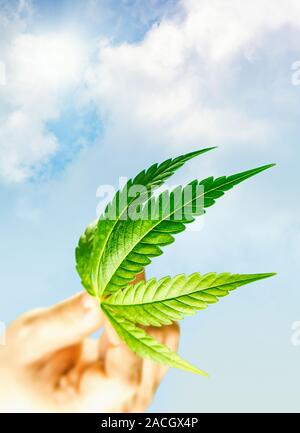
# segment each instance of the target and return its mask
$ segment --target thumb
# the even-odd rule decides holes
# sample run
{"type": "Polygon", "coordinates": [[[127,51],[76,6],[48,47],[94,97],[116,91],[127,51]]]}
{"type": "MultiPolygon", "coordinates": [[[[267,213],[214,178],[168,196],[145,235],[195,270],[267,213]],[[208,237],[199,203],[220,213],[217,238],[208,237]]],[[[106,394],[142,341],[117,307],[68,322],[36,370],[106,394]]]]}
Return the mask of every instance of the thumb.
{"type": "Polygon", "coordinates": [[[20,317],[9,329],[9,339],[18,349],[18,354],[20,351],[21,359],[25,362],[31,362],[36,360],[53,352],[80,342],[83,338],[99,329],[103,324],[103,315],[100,309],[99,302],[86,293],[80,293],[52,307],[32,312],[20,317]]]}

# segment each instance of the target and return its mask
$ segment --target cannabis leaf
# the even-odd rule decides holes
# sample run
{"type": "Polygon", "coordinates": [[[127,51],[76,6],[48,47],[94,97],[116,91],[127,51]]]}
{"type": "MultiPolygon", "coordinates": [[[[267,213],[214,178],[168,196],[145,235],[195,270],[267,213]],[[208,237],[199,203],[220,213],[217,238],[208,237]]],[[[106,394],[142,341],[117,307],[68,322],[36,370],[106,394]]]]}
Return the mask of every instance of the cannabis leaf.
{"type": "Polygon", "coordinates": [[[140,356],[169,366],[198,374],[204,376],[209,376],[205,372],[190,364],[166,346],[157,342],[154,338],[149,335],[142,329],[136,326],[132,322],[127,320],[123,317],[111,313],[103,303],[102,305],[102,309],[110,321],[119,336],[129,347],[129,348],[140,356]]]}
{"type": "MultiPolygon", "coordinates": [[[[83,285],[89,293],[95,296],[100,293],[99,268],[103,252],[112,232],[122,218],[126,219],[126,212],[131,203],[136,200],[136,196],[129,196],[128,193],[134,186],[145,187],[142,191],[138,198],[140,204],[151,196],[154,189],[159,187],[180,168],[188,161],[215,148],[211,147],[202,149],[182,155],[173,159],[169,159],[160,164],[154,164],[147,170],[141,171],[134,179],[130,179],[121,191],[117,192],[111,203],[108,204],[103,215],[96,221],[90,224],[80,239],[76,251],[77,270],[80,276],[83,285]]],[[[141,268],[136,266],[135,271],[137,274],[141,268]]]]}
{"type": "Polygon", "coordinates": [[[218,298],[228,295],[230,291],[234,290],[239,287],[274,275],[275,274],[256,274],[232,275],[228,273],[218,274],[212,272],[202,276],[198,272],[189,276],[179,275],[173,278],[168,276],[158,281],[154,278],[146,282],[143,281],[133,286],[129,286],[123,290],[119,291],[105,299],[102,304],[111,315],[118,314],[135,323],[147,326],[151,325],[154,326],[169,325],[175,321],[183,319],[184,316],[195,314],[196,310],[201,310],[206,308],[211,304],[218,302],[218,298]]]}
{"type": "Polygon", "coordinates": [[[151,258],[162,254],[161,248],[174,242],[174,235],[186,229],[186,224],[194,221],[194,216],[198,216],[204,213],[204,209],[213,205],[217,198],[221,197],[227,191],[243,181],[273,166],[267,165],[227,177],[223,176],[215,179],[211,177],[200,181],[193,181],[184,188],[179,187],[171,192],[165,191],[156,198],[150,198],[149,202],[145,204],[141,212],[141,218],[137,220],[121,220],[111,235],[101,259],[99,274],[102,288],[100,293],[113,292],[125,287],[143,268],[151,263],[151,258]],[[184,200],[188,187],[193,187],[190,200],[184,200]],[[155,218],[148,220],[149,208],[154,210],[155,218]],[[204,204],[194,207],[195,203],[202,198],[204,204]],[[161,203],[169,205],[167,210],[161,203]]]}
{"type": "Polygon", "coordinates": [[[210,177],[200,181],[195,179],[184,187],[180,186],[171,191],[166,190],[155,196],[153,191],[159,187],[179,168],[189,160],[212,149],[207,148],[156,164],[141,172],[118,192],[98,220],[89,225],[79,241],[76,251],[76,266],[83,285],[90,294],[98,298],[101,308],[122,340],[138,355],[171,366],[206,376],[204,372],[193,366],[149,335],[138,326],[158,326],[167,325],[205,308],[238,287],[275,275],[274,273],[250,274],[209,273],[205,275],[197,273],[187,276],[165,277],[159,280],[153,279],[132,285],[135,276],[156,257],[163,253],[163,247],[173,243],[175,235],[185,230],[187,224],[192,223],[196,217],[203,215],[224,193],[245,180],[275,165],[266,165],[229,176],[210,177]]]}
{"type": "Polygon", "coordinates": [[[95,295],[91,280],[91,268],[90,259],[93,246],[93,243],[97,226],[97,220],[88,226],[85,231],[84,234],[80,237],[78,245],[75,251],[77,265],[76,266],[77,271],[81,278],[82,284],[90,295],[94,296],[95,295]]]}

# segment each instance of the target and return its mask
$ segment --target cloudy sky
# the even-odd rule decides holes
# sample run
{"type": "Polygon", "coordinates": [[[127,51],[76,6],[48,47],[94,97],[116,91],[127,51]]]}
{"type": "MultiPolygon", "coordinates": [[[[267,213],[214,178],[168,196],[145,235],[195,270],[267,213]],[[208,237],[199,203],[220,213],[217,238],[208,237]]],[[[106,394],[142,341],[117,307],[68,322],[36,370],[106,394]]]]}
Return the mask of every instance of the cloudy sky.
{"type": "Polygon", "coordinates": [[[164,411],[299,410],[299,377],[300,347],[292,343],[292,326],[300,317],[300,289],[297,274],[300,257],[299,184],[299,156],[300,76],[299,72],[300,4],[298,0],[255,0],[248,2],[233,0],[75,0],[0,0],[0,197],[1,201],[0,226],[1,239],[0,262],[1,288],[0,321],[7,323],[25,310],[54,303],[80,290],[80,283],[74,268],[74,249],[81,231],[94,218],[99,201],[96,192],[100,184],[118,185],[119,176],[131,176],[152,163],[198,148],[215,145],[219,149],[192,162],[176,176],[175,183],[212,175],[227,175],[270,162],[276,162],[278,166],[230,192],[207,212],[201,232],[187,232],[149,268],[148,276],[200,271],[257,272],[279,272],[277,277],[242,289],[206,311],[183,322],[180,352],[188,359],[211,374],[212,379],[206,380],[177,371],[170,372],[150,410],[164,411]]]}

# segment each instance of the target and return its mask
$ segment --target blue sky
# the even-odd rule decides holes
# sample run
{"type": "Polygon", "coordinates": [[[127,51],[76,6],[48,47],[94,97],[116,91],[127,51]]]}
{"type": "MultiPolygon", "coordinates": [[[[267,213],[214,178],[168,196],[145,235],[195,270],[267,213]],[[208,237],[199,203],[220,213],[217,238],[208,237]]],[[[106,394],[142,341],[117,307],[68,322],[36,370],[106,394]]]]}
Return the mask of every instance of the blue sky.
{"type": "Polygon", "coordinates": [[[300,256],[299,185],[299,146],[300,86],[292,84],[292,64],[299,59],[300,10],[299,1],[252,1],[251,6],[230,0],[225,3],[218,0],[146,1],[2,1],[0,5],[0,60],[5,66],[5,83],[0,84],[0,197],[2,204],[0,223],[2,246],[0,251],[2,292],[0,311],[0,320],[8,323],[20,313],[34,307],[50,305],[80,290],[80,283],[74,268],[74,249],[81,231],[94,217],[99,199],[95,194],[100,184],[118,184],[119,176],[130,176],[154,162],[207,145],[218,145],[219,149],[192,162],[178,173],[174,183],[212,175],[226,175],[269,162],[277,162],[277,167],[231,191],[207,212],[202,232],[187,232],[149,267],[148,276],[174,275],[180,272],[279,272],[277,277],[239,290],[215,306],[183,323],[180,352],[188,359],[211,373],[211,380],[199,379],[178,371],[171,371],[160,389],[151,409],[164,411],[299,410],[299,376],[300,346],[292,346],[292,323],[300,320],[300,291],[297,273],[300,256]]]}

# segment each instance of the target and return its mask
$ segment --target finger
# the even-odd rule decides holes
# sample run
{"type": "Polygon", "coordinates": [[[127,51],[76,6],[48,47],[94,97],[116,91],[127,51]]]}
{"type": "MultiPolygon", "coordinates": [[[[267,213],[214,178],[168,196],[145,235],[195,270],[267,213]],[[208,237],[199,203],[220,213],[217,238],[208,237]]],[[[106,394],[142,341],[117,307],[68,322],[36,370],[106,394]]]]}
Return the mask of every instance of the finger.
{"type": "Polygon", "coordinates": [[[133,353],[118,337],[109,322],[105,322],[105,330],[100,340],[99,354],[101,363],[108,378],[114,378],[127,383],[133,387],[138,387],[141,381],[142,367],[142,359],[133,353]]]}
{"type": "Polygon", "coordinates": [[[89,412],[121,412],[124,405],[127,401],[131,400],[136,391],[135,387],[115,377],[108,378],[100,365],[96,363],[86,368],[81,377],[79,392],[83,399],[85,406],[89,412]]]}
{"type": "MultiPolygon", "coordinates": [[[[164,328],[164,344],[170,349],[175,352],[177,352],[179,343],[180,332],[180,328],[178,324],[179,323],[174,322],[172,325],[166,326],[164,328]]],[[[157,387],[161,381],[166,374],[169,369],[170,368],[164,365],[160,365],[159,367],[157,381],[158,382],[157,387]]]]}
{"type": "MultiPolygon", "coordinates": [[[[159,371],[162,367],[161,365],[155,362],[148,359],[144,359],[143,362],[141,383],[135,399],[134,406],[134,410],[137,412],[144,412],[150,404],[157,388],[159,371]]],[[[160,328],[151,327],[147,328],[147,332],[160,343],[164,343],[164,333],[165,335],[164,327],[160,328]]]]}
{"type": "Polygon", "coordinates": [[[105,411],[123,411],[128,402],[132,401],[139,387],[141,375],[142,360],[136,356],[121,342],[112,329],[110,323],[105,323],[105,330],[101,336],[99,342],[99,346],[98,357],[96,361],[85,366],[80,372],[79,389],[89,410],[99,412],[100,408],[105,408],[105,411]]]}
{"type": "Polygon", "coordinates": [[[136,284],[141,281],[144,281],[145,279],[145,272],[143,269],[143,271],[136,275],[134,281],[130,284],[136,284]]]}
{"type": "Polygon", "coordinates": [[[9,329],[9,341],[17,350],[22,362],[31,362],[65,347],[73,345],[79,342],[86,336],[95,331],[103,325],[103,315],[101,311],[97,300],[86,293],[81,293],[52,307],[27,314],[16,321],[9,329]]]}
{"type": "Polygon", "coordinates": [[[105,360],[107,352],[111,344],[108,336],[106,331],[104,331],[101,335],[99,339],[98,348],[98,352],[99,362],[103,365],[105,364],[105,360]]]}
{"type": "Polygon", "coordinates": [[[39,379],[43,382],[47,383],[51,386],[58,387],[61,378],[66,376],[75,366],[80,358],[82,349],[80,344],[59,350],[48,358],[43,362],[39,362],[33,365],[33,370],[35,374],[38,374],[39,379]]]}
{"type": "MultiPolygon", "coordinates": [[[[146,410],[150,404],[161,381],[168,370],[168,367],[152,361],[145,359],[143,363],[142,376],[141,384],[138,391],[135,403],[135,411],[141,412],[146,410]]],[[[179,327],[175,322],[174,324],[160,328],[149,328],[149,334],[153,336],[157,341],[168,346],[171,350],[176,351],[178,346],[179,334],[179,327]]]]}
{"type": "MultiPolygon", "coordinates": [[[[61,373],[58,381],[57,382],[57,389],[66,390],[74,390],[78,392],[80,384],[80,380],[84,371],[91,365],[93,365],[97,362],[98,358],[98,344],[97,340],[90,338],[86,338],[83,342],[76,346],[71,347],[78,347],[81,349],[76,353],[74,353],[72,365],[71,363],[68,369],[63,370],[62,367],[59,367],[61,373]]],[[[52,356],[54,359],[54,361],[59,361],[56,356],[52,356]]],[[[70,349],[63,349],[64,352],[70,349]]]]}
{"type": "MultiPolygon", "coordinates": [[[[105,328],[104,332],[100,338],[99,345],[99,357],[100,361],[104,367],[108,375],[116,376],[116,374],[130,379],[132,367],[130,365],[134,363],[138,365],[136,381],[138,382],[140,380],[140,376],[142,364],[139,357],[133,354],[133,352],[122,342],[114,329],[107,318],[104,318],[105,328]],[[119,353],[124,354],[129,362],[129,364],[124,363],[125,367],[125,371],[122,373],[122,369],[114,368],[114,362],[117,358],[119,353]],[[108,360],[112,358],[112,363],[108,360]]],[[[145,280],[145,270],[137,274],[134,280],[131,284],[135,284],[139,282],[145,280]]]]}

